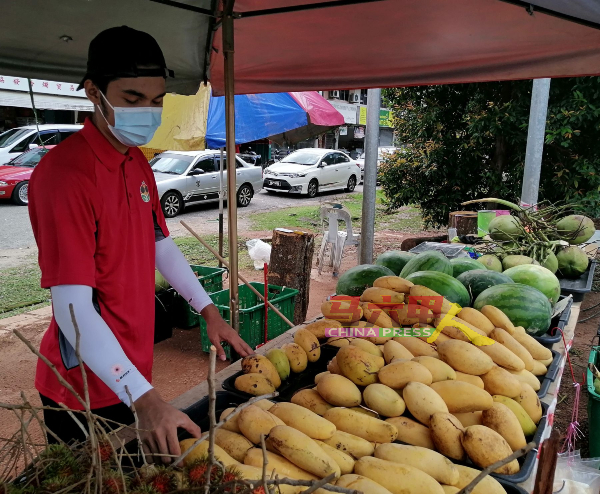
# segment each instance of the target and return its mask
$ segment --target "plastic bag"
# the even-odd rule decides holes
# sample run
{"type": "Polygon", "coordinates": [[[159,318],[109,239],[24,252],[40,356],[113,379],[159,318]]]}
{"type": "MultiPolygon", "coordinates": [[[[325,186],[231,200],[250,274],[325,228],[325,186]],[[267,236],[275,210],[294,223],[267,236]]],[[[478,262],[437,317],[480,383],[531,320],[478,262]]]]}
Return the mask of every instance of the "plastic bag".
{"type": "Polygon", "coordinates": [[[600,462],[598,458],[591,458],[587,459],[572,455],[558,457],[554,483],[554,492],[558,491],[562,488],[561,494],[597,494],[600,489],[600,472],[597,468],[600,462]]]}
{"type": "Polygon", "coordinates": [[[255,269],[260,270],[264,269],[264,263],[270,263],[271,245],[259,239],[253,239],[246,242],[246,243],[250,257],[253,260],[255,269]]]}

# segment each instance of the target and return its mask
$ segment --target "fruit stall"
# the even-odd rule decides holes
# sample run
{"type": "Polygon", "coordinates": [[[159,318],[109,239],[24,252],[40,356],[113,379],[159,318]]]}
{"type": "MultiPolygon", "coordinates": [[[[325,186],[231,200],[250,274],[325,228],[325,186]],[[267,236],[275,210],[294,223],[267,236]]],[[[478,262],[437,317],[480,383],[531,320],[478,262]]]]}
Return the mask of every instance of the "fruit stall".
{"type": "MultiPolygon", "coordinates": [[[[225,464],[262,467],[261,434],[265,435],[269,466],[280,474],[299,479],[322,478],[334,472],[340,486],[371,492],[455,493],[467,486],[482,470],[512,455],[517,457],[493,470],[474,489],[475,494],[532,492],[541,444],[550,436],[568,350],[572,344],[581,304],[561,287],[561,281],[580,277],[594,268],[588,259],[596,253],[591,247],[580,248],[595,232],[585,217],[556,215],[556,222],[549,222],[547,209],[540,215],[514,205],[513,213],[492,219],[484,242],[466,250],[468,256],[449,259],[441,252],[427,249],[419,253],[391,251],[381,254],[374,264],[352,267],[339,277],[335,295],[322,302],[320,318],[289,330],[258,349],[257,355],[240,360],[217,374],[217,418],[223,419],[251,398],[277,392],[275,397],[244,408],[215,437],[225,464]]],[[[207,429],[208,385],[204,382],[172,402],[207,429]]],[[[181,449],[194,443],[188,438],[181,449]]]]}

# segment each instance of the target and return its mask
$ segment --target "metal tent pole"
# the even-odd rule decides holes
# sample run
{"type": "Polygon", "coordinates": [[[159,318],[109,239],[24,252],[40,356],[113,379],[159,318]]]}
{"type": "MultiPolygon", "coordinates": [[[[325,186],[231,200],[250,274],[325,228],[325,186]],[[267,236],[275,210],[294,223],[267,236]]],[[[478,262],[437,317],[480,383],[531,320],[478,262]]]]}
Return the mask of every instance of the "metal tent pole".
{"type": "Polygon", "coordinates": [[[377,165],[379,138],[379,120],[381,101],[381,89],[368,89],[367,96],[367,124],[365,138],[365,157],[361,232],[360,239],[361,245],[360,260],[361,264],[371,264],[373,261],[373,251],[376,195],[377,165]]]}
{"type": "MultiPolygon", "coordinates": [[[[224,208],[223,181],[224,159],[223,149],[221,146],[220,151],[219,178],[219,242],[218,247],[220,256],[223,257],[224,225],[224,208]]],[[[219,267],[222,267],[222,263],[219,259],[219,267]]]]}
{"type": "Polygon", "coordinates": [[[237,239],[236,159],[235,138],[234,76],[234,41],[233,10],[234,0],[225,0],[222,25],[224,65],[224,75],[226,118],[226,148],[228,165],[227,182],[228,214],[228,229],[229,273],[230,307],[231,316],[230,323],[235,330],[239,332],[239,318],[238,307],[239,303],[238,292],[238,262],[237,239]]]}
{"type": "Polygon", "coordinates": [[[529,123],[527,141],[524,173],[523,178],[521,200],[521,205],[526,207],[533,206],[538,203],[538,197],[542,160],[549,95],[551,78],[533,80],[529,123]]]}

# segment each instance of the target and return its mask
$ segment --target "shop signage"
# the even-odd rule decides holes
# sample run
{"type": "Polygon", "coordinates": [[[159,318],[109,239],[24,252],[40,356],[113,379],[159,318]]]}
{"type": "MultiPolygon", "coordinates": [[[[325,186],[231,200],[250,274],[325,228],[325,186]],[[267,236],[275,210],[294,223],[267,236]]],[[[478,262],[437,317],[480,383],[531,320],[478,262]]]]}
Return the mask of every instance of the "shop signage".
{"type": "Polygon", "coordinates": [[[354,138],[357,139],[363,139],[365,136],[365,128],[363,127],[355,127],[354,130],[354,138]]]}
{"type": "Polygon", "coordinates": [[[348,135],[348,127],[344,126],[339,128],[339,134],[340,136],[344,136],[348,135]]]}
{"type": "MultiPolygon", "coordinates": [[[[379,123],[380,127],[393,127],[392,122],[392,113],[390,110],[380,109],[380,116],[379,123]]],[[[359,107],[358,118],[358,125],[367,125],[367,106],[363,105],[359,107]]]]}
{"type": "MultiPolygon", "coordinates": [[[[47,94],[86,98],[85,91],[76,91],[78,84],[52,81],[46,80],[31,79],[33,92],[41,94],[47,94]]],[[[28,78],[9,76],[4,76],[0,75],[0,90],[8,90],[25,92],[29,91],[28,78]]]]}
{"type": "Polygon", "coordinates": [[[353,125],[357,123],[357,106],[346,102],[337,101],[333,100],[329,100],[329,103],[338,111],[343,115],[345,123],[353,125]]]}

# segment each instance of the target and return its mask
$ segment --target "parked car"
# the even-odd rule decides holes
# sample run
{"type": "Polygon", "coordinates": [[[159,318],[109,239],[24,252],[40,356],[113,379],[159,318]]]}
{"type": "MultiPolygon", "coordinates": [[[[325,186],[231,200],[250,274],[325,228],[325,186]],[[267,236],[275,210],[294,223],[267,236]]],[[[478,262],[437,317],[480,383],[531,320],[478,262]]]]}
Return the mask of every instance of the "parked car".
{"type": "Polygon", "coordinates": [[[51,145],[52,146],[38,147],[30,149],[13,159],[8,163],[4,165],[0,165],[0,199],[11,199],[16,205],[28,205],[28,183],[34,168],[40,161],[45,154],[55,146],[51,145]]]}
{"type": "MultiPolygon", "coordinates": [[[[150,162],[155,177],[163,211],[165,216],[171,218],[182,212],[185,206],[193,204],[214,202],[219,200],[219,183],[220,151],[208,150],[206,151],[166,151],[154,157],[150,162]]],[[[254,194],[262,190],[262,168],[248,164],[236,155],[236,169],[237,203],[241,208],[249,205],[254,194]]],[[[223,172],[223,190],[227,191],[227,171],[223,172]]],[[[227,170],[227,160],[225,152],[224,169],[227,170]]]]}
{"type": "Polygon", "coordinates": [[[336,150],[315,148],[305,148],[293,152],[285,157],[280,161],[266,168],[264,172],[263,188],[269,192],[284,192],[302,194],[306,194],[310,197],[315,197],[319,191],[338,189],[344,189],[351,192],[356,188],[360,174],[360,169],[357,163],[344,153],[336,150]]]}
{"type": "MultiPolygon", "coordinates": [[[[388,147],[384,146],[378,148],[377,168],[378,172],[381,164],[386,156],[394,153],[400,150],[400,148],[392,147],[388,147]]],[[[361,184],[364,179],[364,169],[365,153],[364,151],[356,161],[359,165],[361,170],[361,184]]]]}
{"type": "Polygon", "coordinates": [[[82,125],[52,124],[39,125],[39,136],[37,126],[33,125],[15,128],[6,131],[0,134],[0,165],[7,163],[29,149],[41,146],[54,146],[82,128],[82,125]]]}

